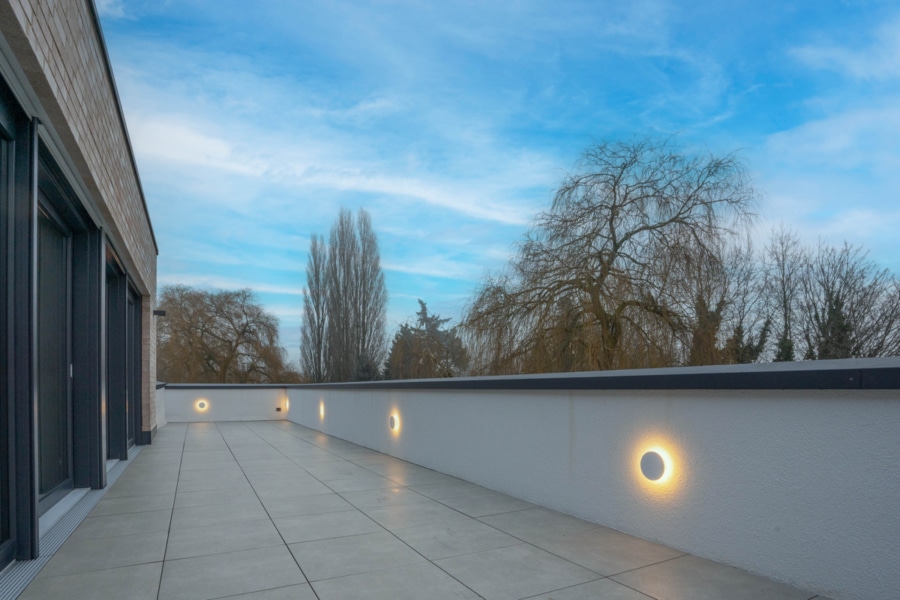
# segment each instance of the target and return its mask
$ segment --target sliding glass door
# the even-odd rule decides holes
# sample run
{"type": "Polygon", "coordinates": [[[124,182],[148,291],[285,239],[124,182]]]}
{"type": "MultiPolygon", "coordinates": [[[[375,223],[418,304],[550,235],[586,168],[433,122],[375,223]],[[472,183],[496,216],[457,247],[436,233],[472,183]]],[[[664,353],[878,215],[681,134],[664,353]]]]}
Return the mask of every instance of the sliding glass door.
{"type": "Polygon", "coordinates": [[[39,214],[38,233],[37,313],[38,365],[37,389],[38,393],[38,468],[40,513],[44,512],[72,487],[70,348],[70,300],[71,296],[70,271],[71,235],[47,210],[41,209],[39,214]]]}

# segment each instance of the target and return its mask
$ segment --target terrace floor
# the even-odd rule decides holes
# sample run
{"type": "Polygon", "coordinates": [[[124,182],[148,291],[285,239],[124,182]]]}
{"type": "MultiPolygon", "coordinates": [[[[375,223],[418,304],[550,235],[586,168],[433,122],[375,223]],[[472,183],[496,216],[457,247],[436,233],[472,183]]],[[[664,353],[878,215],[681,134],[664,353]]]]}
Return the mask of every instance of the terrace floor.
{"type": "Polygon", "coordinates": [[[25,600],[63,598],[150,600],[236,598],[248,600],[458,598],[572,600],[594,598],[621,600],[730,599],[807,600],[821,597],[532,504],[284,421],[268,422],[169,424],[141,452],[19,597],[25,600]]]}

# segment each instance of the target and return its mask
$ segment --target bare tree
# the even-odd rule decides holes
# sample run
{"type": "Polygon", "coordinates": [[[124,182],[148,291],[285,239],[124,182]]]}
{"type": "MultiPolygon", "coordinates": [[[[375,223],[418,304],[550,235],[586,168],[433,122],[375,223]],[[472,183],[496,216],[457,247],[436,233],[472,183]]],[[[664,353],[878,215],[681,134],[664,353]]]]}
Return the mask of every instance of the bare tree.
{"type": "Polygon", "coordinates": [[[307,291],[304,303],[304,320],[301,330],[301,356],[305,376],[312,381],[352,381],[378,378],[386,353],[385,317],[387,300],[387,291],[381,266],[377,238],[367,212],[361,209],[355,219],[349,210],[342,207],[329,235],[327,246],[321,237],[313,236],[307,270],[307,291]]]}
{"type": "Polygon", "coordinates": [[[806,262],[799,292],[805,348],[804,358],[813,359],[890,356],[900,354],[900,285],[888,270],[878,268],[861,249],[845,243],[840,249],[820,243],[815,254],[811,254],[806,262]]]}
{"type": "Polygon", "coordinates": [[[749,234],[725,250],[725,264],[728,304],[726,308],[724,318],[726,330],[730,335],[725,341],[722,353],[722,363],[747,363],[761,361],[765,355],[773,323],[770,306],[767,300],[766,274],[764,265],[758,259],[751,239],[749,234]]]}
{"type": "Polygon", "coordinates": [[[338,217],[331,230],[329,240],[329,251],[327,267],[327,310],[328,314],[327,337],[327,366],[331,381],[353,381],[355,376],[358,348],[356,335],[357,329],[357,313],[359,289],[358,282],[358,272],[360,252],[359,242],[355,232],[352,215],[348,209],[341,208],[338,217]]]}
{"type": "Polygon", "coordinates": [[[774,324],[778,329],[774,361],[795,361],[794,322],[804,265],[807,261],[806,252],[801,246],[796,234],[782,227],[773,231],[766,249],[767,266],[766,281],[767,295],[769,296],[775,318],[774,324]]]}
{"type": "Polygon", "coordinates": [[[278,345],[278,323],[276,318],[263,310],[249,290],[207,292],[185,286],[165,286],[162,291],[157,305],[168,313],[166,318],[160,320],[157,329],[158,340],[157,355],[159,376],[163,381],[197,383],[291,383],[299,381],[299,374],[285,362],[285,350],[278,345]]]}
{"type": "Polygon", "coordinates": [[[358,296],[356,331],[357,343],[356,354],[357,358],[355,380],[366,380],[376,378],[385,360],[387,340],[386,333],[386,318],[387,290],[380,262],[380,254],[376,235],[372,227],[370,215],[361,209],[357,216],[357,232],[359,241],[358,296]]]}
{"type": "Polygon", "coordinates": [[[721,239],[731,235],[738,222],[749,217],[755,194],[747,180],[743,166],[733,154],[725,157],[688,155],[668,141],[646,139],[629,142],[614,141],[597,144],[586,150],[577,172],[567,177],[556,193],[550,210],[540,215],[533,229],[522,243],[506,274],[491,279],[477,292],[464,320],[478,370],[485,372],[539,371],[563,363],[571,370],[605,369],[644,365],[652,357],[664,357],[672,350],[669,336],[657,337],[658,332],[683,327],[688,320],[666,285],[676,273],[684,271],[686,256],[695,261],[709,261],[721,239]],[[562,346],[573,355],[569,362],[553,363],[562,346]]]}
{"type": "Polygon", "coordinates": [[[308,380],[318,383],[327,381],[328,376],[326,356],[327,351],[326,340],[327,314],[326,310],[327,296],[326,280],[327,258],[327,248],[321,236],[312,235],[307,270],[307,286],[305,290],[303,321],[301,327],[301,367],[308,380]]]}

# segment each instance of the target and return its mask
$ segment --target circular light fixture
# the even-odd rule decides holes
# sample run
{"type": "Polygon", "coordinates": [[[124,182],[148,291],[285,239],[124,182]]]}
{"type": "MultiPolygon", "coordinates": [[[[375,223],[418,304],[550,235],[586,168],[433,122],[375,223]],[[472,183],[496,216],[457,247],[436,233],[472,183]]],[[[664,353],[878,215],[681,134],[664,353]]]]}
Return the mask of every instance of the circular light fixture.
{"type": "Polygon", "coordinates": [[[320,401],[319,408],[319,414],[320,420],[324,420],[325,414],[325,409],[324,402],[320,401]]]}
{"type": "Polygon", "coordinates": [[[204,412],[208,410],[209,406],[209,401],[205,399],[199,399],[195,404],[195,409],[199,412],[204,412]]]}
{"type": "Polygon", "coordinates": [[[657,481],[661,479],[666,474],[666,463],[662,455],[658,451],[652,450],[646,452],[642,457],[640,463],[641,472],[648,480],[657,481]]]}
{"type": "Polygon", "coordinates": [[[388,424],[391,431],[395,433],[399,432],[400,426],[400,418],[398,414],[392,414],[389,418],[388,424]]]}

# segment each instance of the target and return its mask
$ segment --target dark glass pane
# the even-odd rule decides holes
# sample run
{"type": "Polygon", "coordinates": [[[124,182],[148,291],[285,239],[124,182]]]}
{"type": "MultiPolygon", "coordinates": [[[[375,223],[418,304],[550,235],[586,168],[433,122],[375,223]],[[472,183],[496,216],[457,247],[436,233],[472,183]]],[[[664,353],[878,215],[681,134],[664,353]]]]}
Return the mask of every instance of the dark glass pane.
{"type": "MultiPolygon", "coordinates": [[[[9,483],[11,452],[9,435],[10,429],[10,410],[7,386],[6,357],[4,356],[0,364],[0,413],[0,543],[10,538],[9,517],[9,483]]],[[[0,275],[0,294],[4,294],[0,301],[0,345],[3,349],[4,355],[7,349],[6,328],[7,287],[6,282],[6,238],[8,191],[11,170],[9,163],[11,157],[10,144],[0,136],[0,269],[5,269],[0,275]]]]}
{"type": "Polygon", "coordinates": [[[68,240],[64,232],[42,213],[39,218],[38,268],[38,379],[39,463],[39,493],[44,496],[70,477],[69,468],[69,413],[68,390],[68,333],[67,312],[68,290],[67,257],[68,240]]]}
{"type": "Polygon", "coordinates": [[[133,358],[132,342],[133,332],[133,317],[134,303],[130,292],[129,292],[127,301],[126,320],[126,411],[127,445],[129,448],[134,445],[133,401],[134,387],[132,362],[133,358]]]}

